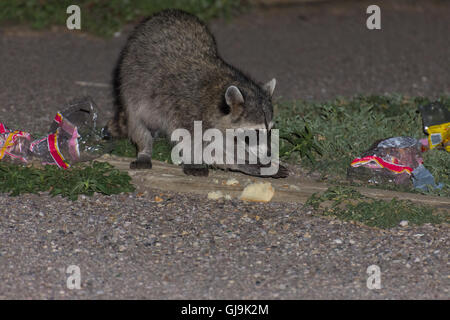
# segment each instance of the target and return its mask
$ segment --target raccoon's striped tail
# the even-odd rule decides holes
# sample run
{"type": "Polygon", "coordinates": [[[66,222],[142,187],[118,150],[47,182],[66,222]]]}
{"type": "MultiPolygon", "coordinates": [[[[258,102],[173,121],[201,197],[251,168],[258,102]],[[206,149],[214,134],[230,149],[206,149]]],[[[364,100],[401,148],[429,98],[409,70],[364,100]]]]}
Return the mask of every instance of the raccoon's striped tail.
{"type": "Polygon", "coordinates": [[[128,134],[127,133],[127,125],[126,116],[124,111],[119,111],[115,114],[114,118],[109,121],[108,122],[105,128],[105,131],[109,133],[111,137],[116,138],[126,138],[128,134]]]}

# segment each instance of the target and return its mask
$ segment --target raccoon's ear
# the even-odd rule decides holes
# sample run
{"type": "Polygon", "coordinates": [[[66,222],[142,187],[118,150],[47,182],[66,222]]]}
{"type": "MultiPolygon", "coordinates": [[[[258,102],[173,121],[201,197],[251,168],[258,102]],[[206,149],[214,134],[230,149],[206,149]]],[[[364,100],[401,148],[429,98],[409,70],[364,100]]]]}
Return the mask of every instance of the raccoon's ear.
{"type": "Polygon", "coordinates": [[[227,88],[225,95],[225,99],[228,106],[232,107],[244,103],[244,99],[243,96],[240,91],[237,87],[232,85],[227,88]]]}
{"type": "Polygon", "coordinates": [[[272,96],[276,85],[276,79],[274,78],[268,82],[263,86],[264,90],[268,92],[270,96],[272,96]]]}

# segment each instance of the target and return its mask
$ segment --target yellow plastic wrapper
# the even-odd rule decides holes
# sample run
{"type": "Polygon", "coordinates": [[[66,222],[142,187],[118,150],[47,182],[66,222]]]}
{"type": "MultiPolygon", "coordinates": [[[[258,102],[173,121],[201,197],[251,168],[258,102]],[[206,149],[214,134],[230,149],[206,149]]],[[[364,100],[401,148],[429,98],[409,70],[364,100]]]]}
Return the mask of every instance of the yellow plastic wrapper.
{"type": "Polygon", "coordinates": [[[441,124],[425,127],[425,131],[428,135],[429,148],[432,149],[439,146],[443,146],[447,152],[450,152],[450,122],[449,122],[441,124]]]}
{"type": "Polygon", "coordinates": [[[428,149],[440,148],[444,149],[448,152],[450,152],[450,110],[449,106],[437,101],[425,105],[419,106],[419,112],[421,113],[423,125],[424,132],[428,135],[428,149]]]}

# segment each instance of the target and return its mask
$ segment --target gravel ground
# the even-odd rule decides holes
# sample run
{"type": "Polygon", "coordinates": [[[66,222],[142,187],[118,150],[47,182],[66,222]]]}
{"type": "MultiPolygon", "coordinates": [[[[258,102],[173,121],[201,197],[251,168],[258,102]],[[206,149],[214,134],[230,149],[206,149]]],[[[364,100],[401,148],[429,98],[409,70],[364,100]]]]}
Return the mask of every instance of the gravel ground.
{"type": "MultiPolygon", "coordinates": [[[[248,204],[237,201],[215,202],[197,196],[162,193],[163,202],[153,201],[160,191],[149,194],[139,195],[96,196],[74,202],[45,195],[26,195],[14,198],[0,194],[0,298],[36,298],[53,299],[80,298],[138,298],[294,299],[359,298],[382,299],[404,298],[449,299],[448,225],[437,226],[405,227],[384,231],[316,216],[298,204],[248,204]],[[67,290],[65,269],[72,264],[81,267],[82,290],[67,290]],[[368,290],[366,268],[373,264],[380,266],[382,290],[368,290]]],[[[450,73],[448,67],[450,60],[448,35],[450,6],[443,4],[426,6],[420,0],[418,6],[382,10],[382,31],[368,31],[364,26],[366,14],[351,6],[299,6],[248,13],[231,22],[215,21],[211,25],[223,56],[263,82],[274,76],[278,78],[277,99],[286,98],[326,99],[358,93],[396,92],[414,95],[436,96],[449,91],[450,73]]],[[[113,67],[127,34],[126,29],[120,37],[107,40],[59,31],[38,33],[17,29],[0,30],[0,120],[13,128],[45,133],[53,116],[65,101],[89,93],[99,105],[104,120],[112,113],[110,88],[77,85],[76,80],[106,84],[110,82],[113,67]]]]}
{"type": "Polygon", "coordinates": [[[215,202],[189,195],[155,193],[109,196],[96,196],[73,202],[57,197],[30,195],[13,198],[0,196],[1,213],[0,254],[0,298],[36,298],[53,299],[76,298],[240,299],[323,299],[448,298],[448,226],[434,226],[408,227],[382,231],[337,220],[318,217],[298,204],[248,204],[237,201],[215,202]],[[80,266],[82,286],[81,290],[69,290],[66,286],[66,268],[70,265],[80,266]],[[381,268],[381,290],[369,290],[366,286],[367,277],[366,270],[373,263],[381,268]],[[157,196],[162,197],[162,202],[152,201],[157,196]]]}

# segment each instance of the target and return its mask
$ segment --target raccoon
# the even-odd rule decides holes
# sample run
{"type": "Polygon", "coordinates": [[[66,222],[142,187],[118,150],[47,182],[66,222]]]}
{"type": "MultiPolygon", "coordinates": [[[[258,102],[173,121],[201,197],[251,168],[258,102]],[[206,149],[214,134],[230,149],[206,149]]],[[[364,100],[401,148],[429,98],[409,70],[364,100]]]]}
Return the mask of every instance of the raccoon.
{"type": "MultiPolygon", "coordinates": [[[[236,128],[271,129],[273,122],[273,107],[271,99],[276,83],[275,78],[264,85],[258,84],[242,72],[224,61],[219,55],[214,37],[206,25],[195,16],[180,10],[171,9],[160,12],[148,18],[138,25],[130,36],[122,52],[116,71],[117,108],[115,116],[108,124],[108,129],[113,137],[129,137],[138,147],[137,159],[129,164],[131,169],[151,168],[152,143],[155,137],[161,133],[170,136],[175,129],[182,128],[193,131],[194,121],[202,121],[203,129],[214,128],[221,130],[236,128]]],[[[224,165],[223,168],[240,171],[250,175],[260,175],[260,164],[244,164],[242,165],[224,165]]],[[[208,175],[208,166],[184,165],[183,169],[186,174],[199,175],[208,175]]],[[[275,177],[287,177],[287,170],[281,165],[275,177]]]]}

